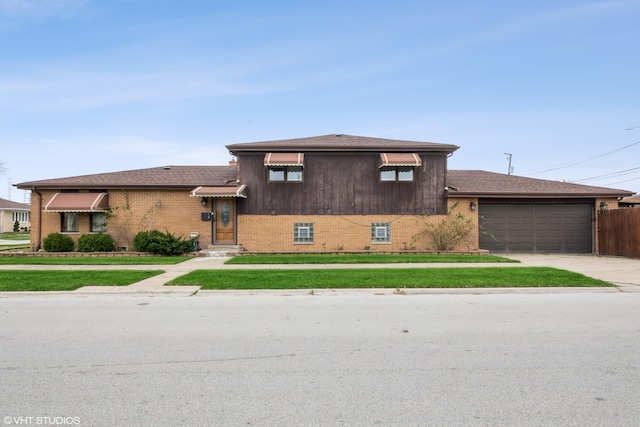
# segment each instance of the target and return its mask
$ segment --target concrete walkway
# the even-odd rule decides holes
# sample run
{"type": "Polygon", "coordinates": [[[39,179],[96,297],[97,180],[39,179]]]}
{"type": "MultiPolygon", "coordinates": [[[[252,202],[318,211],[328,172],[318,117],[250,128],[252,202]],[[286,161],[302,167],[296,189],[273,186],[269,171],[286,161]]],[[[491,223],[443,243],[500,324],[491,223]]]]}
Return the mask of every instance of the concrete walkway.
{"type": "MultiPolygon", "coordinates": [[[[419,268],[458,267],[462,268],[491,267],[546,266],[576,272],[587,276],[614,283],[617,288],[494,288],[490,289],[474,288],[452,289],[402,289],[407,294],[426,293],[474,293],[538,293],[561,292],[565,293],[588,292],[640,292],[640,260],[617,257],[601,257],[593,255],[511,255],[507,257],[520,261],[520,263],[455,263],[371,264],[325,264],[303,265],[225,265],[227,257],[198,257],[176,265],[4,265],[0,265],[1,270],[64,270],[120,270],[124,269],[147,270],[163,270],[163,273],[128,286],[88,286],[77,289],[73,294],[131,294],[181,295],[188,296],[198,293],[252,294],[263,293],[292,295],[309,293],[309,289],[278,291],[200,291],[200,286],[164,286],[169,281],[194,270],[249,269],[311,269],[370,268],[419,268]]],[[[395,289],[342,289],[338,290],[320,290],[313,293],[334,294],[338,292],[346,294],[394,293],[395,289]]],[[[13,293],[0,293],[1,296],[32,293],[13,293]]]]}

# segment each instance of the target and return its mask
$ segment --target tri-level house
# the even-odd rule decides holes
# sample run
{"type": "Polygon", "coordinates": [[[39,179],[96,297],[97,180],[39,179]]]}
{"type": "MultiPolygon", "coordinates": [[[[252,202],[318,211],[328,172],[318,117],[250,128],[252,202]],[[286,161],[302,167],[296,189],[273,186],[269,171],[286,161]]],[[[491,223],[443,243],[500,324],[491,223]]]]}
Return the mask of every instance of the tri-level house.
{"type": "Polygon", "coordinates": [[[595,230],[598,209],[617,207],[618,199],[634,194],[627,191],[526,178],[480,171],[455,171],[447,169],[447,160],[459,147],[454,145],[334,134],[314,137],[227,145],[227,149],[235,159],[225,166],[173,166],[18,183],[17,188],[31,190],[32,249],[40,250],[42,238],[53,232],[67,233],[76,239],[84,233],[108,232],[121,248],[131,248],[133,237],[138,231],[156,229],[187,237],[198,235],[201,247],[233,244],[249,251],[295,251],[306,252],[368,250],[375,251],[424,250],[432,247],[423,232],[427,224],[436,224],[451,214],[460,214],[472,221],[474,228],[458,249],[489,249],[496,252],[598,252],[595,230]]]}

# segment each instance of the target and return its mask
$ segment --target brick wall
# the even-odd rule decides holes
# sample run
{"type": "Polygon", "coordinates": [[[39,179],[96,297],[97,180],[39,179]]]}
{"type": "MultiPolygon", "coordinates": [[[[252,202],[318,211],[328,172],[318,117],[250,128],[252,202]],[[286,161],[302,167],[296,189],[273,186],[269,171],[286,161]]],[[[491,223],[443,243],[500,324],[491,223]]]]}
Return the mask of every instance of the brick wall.
{"type": "MultiPolygon", "coordinates": [[[[372,251],[396,251],[406,249],[417,249],[421,250],[432,249],[429,239],[424,235],[418,236],[425,228],[425,223],[434,224],[448,217],[444,215],[278,215],[238,215],[238,244],[248,251],[312,251],[363,250],[367,248],[372,251]],[[314,243],[294,243],[294,223],[314,223],[314,243]],[[371,223],[391,223],[391,243],[372,243],[371,238],[371,223]]],[[[477,211],[471,212],[469,208],[469,200],[457,199],[449,205],[452,214],[460,213],[474,221],[476,228],[469,236],[469,241],[456,248],[460,250],[477,249],[478,245],[477,224],[477,211]]]]}
{"type": "MultiPolygon", "coordinates": [[[[191,232],[199,232],[201,246],[205,246],[211,243],[211,221],[201,221],[201,212],[209,212],[211,208],[210,200],[208,207],[201,207],[200,198],[190,197],[189,192],[184,190],[167,191],[121,190],[109,190],[109,204],[112,212],[109,217],[107,224],[107,233],[113,237],[117,246],[126,246],[132,251],[132,239],[138,231],[156,229],[163,232],[168,231],[175,235],[188,238],[191,232]]],[[[55,232],[61,232],[61,214],[56,212],[42,212],[42,228],[40,237],[44,238],[49,234],[55,232]]],[[[33,248],[40,247],[42,243],[38,241],[39,210],[38,199],[37,195],[32,198],[32,222],[31,239],[33,248]]],[[[77,233],[66,233],[76,241],[82,235],[90,232],[90,213],[79,213],[79,229],[77,233]]],[[[43,201],[43,207],[57,191],[42,191],[43,201]]]]}
{"type": "MultiPolygon", "coordinates": [[[[424,230],[426,222],[432,224],[445,219],[443,215],[240,215],[237,219],[237,243],[243,245],[244,249],[255,251],[289,251],[362,250],[366,247],[373,251],[397,251],[405,248],[432,249],[427,237],[414,237],[424,230]],[[309,222],[314,224],[314,242],[310,244],[293,244],[293,227],[295,222],[309,222]],[[371,223],[391,223],[391,243],[371,243],[371,223]]],[[[212,243],[212,221],[201,221],[201,212],[211,212],[211,199],[206,207],[200,206],[201,198],[189,197],[189,192],[183,189],[174,191],[126,190],[109,190],[109,203],[111,211],[107,224],[107,233],[113,237],[118,247],[126,246],[129,250],[133,250],[132,239],[138,231],[156,229],[163,232],[168,231],[178,236],[187,237],[193,232],[200,233],[200,246],[204,248],[212,243]]],[[[32,198],[32,248],[42,248],[41,239],[54,232],[61,232],[61,214],[56,212],[42,212],[42,231],[38,233],[40,211],[38,198],[35,194],[32,198]]],[[[472,219],[477,225],[477,212],[469,211],[469,201],[474,199],[456,199],[448,204],[452,213],[459,212],[472,219]]],[[[90,213],[79,213],[79,232],[68,233],[76,242],[80,236],[90,232],[90,213]]],[[[468,244],[462,244],[457,249],[478,249],[477,231],[470,236],[468,244]]],[[[42,191],[42,207],[57,191],[42,191]]]]}

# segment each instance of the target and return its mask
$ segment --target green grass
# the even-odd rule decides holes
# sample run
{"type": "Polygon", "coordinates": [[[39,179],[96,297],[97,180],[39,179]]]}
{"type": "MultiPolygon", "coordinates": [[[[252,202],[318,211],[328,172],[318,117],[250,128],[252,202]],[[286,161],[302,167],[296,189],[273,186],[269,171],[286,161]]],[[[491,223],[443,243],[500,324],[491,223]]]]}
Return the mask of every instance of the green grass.
{"type": "Polygon", "coordinates": [[[168,256],[146,257],[122,257],[110,256],[88,257],[54,257],[22,256],[0,256],[0,265],[159,265],[176,264],[194,258],[190,256],[168,256]]]}
{"type": "Polygon", "coordinates": [[[14,270],[0,270],[0,291],[65,291],[74,290],[84,286],[125,286],[162,273],[162,270],[107,270],[99,271],[95,270],[55,271],[40,270],[36,271],[14,270]]]}
{"type": "Polygon", "coordinates": [[[3,240],[30,240],[30,233],[26,232],[18,232],[16,233],[0,233],[0,239],[3,240]]]}
{"type": "Polygon", "coordinates": [[[576,273],[547,267],[470,267],[466,268],[427,268],[349,269],[253,270],[197,270],[172,280],[169,285],[199,285],[204,289],[305,289],[338,288],[475,288],[498,287],[550,287],[613,286],[612,284],[576,273]]]}
{"type": "Polygon", "coordinates": [[[429,254],[416,254],[412,253],[402,254],[377,254],[373,253],[369,254],[261,254],[243,255],[237,256],[227,261],[226,264],[360,264],[383,263],[504,263],[508,262],[513,263],[517,263],[518,261],[502,257],[487,255],[429,254]]]}

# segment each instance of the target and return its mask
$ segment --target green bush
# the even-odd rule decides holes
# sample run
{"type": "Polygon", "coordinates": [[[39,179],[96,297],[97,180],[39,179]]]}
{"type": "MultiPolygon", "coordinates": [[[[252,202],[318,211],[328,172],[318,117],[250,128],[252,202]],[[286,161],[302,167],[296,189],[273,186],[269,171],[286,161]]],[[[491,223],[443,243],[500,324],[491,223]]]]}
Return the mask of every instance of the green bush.
{"type": "Polygon", "coordinates": [[[43,247],[45,251],[52,252],[70,252],[74,250],[74,242],[72,238],[66,235],[59,233],[52,233],[43,239],[43,247]]]}
{"type": "Polygon", "coordinates": [[[109,252],[114,250],[115,243],[112,237],[109,234],[99,233],[97,234],[86,234],[80,237],[78,241],[78,251],[85,252],[109,252]]]}
{"type": "Polygon", "coordinates": [[[152,252],[149,247],[155,242],[162,241],[164,234],[157,230],[151,230],[149,231],[142,231],[136,234],[133,240],[134,246],[134,251],[143,252],[152,252]]]}
{"type": "Polygon", "coordinates": [[[157,230],[139,232],[134,238],[134,251],[149,252],[166,256],[181,255],[190,252],[194,250],[193,240],[177,237],[169,232],[163,233],[157,230]]]}

